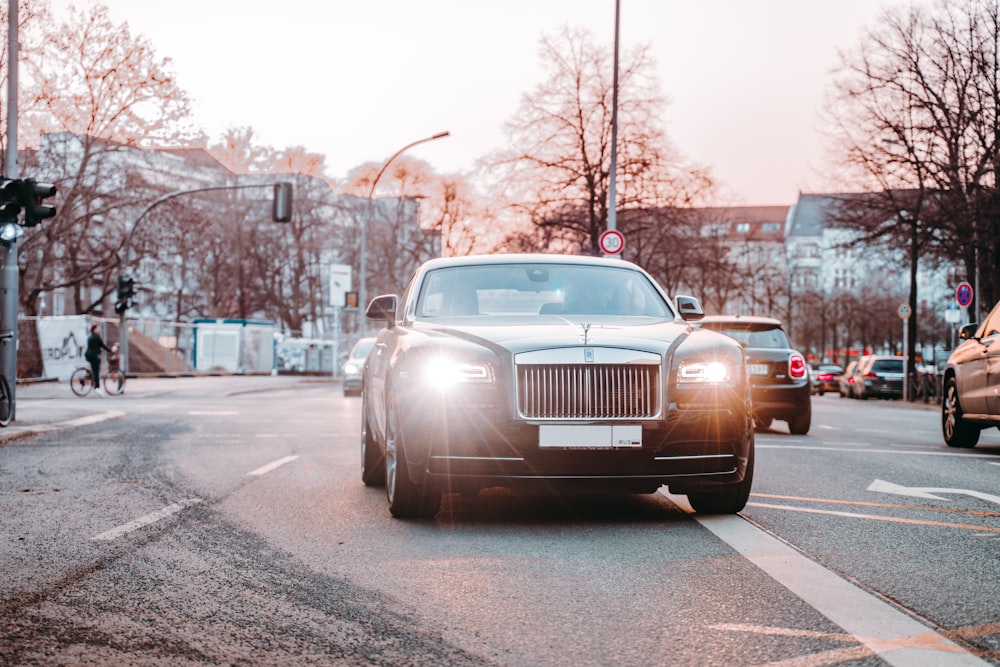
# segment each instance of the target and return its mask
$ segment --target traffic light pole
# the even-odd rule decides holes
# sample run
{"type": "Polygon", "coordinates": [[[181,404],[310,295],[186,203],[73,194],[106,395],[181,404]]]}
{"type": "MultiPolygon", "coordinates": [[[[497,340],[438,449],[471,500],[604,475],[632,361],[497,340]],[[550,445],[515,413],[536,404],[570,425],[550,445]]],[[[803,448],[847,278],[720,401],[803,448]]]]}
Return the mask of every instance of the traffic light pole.
{"type": "MultiPolygon", "coordinates": [[[[163,195],[150,202],[138,215],[127,232],[120,248],[122,263],[126,266],[131,264],[130,254],[132,237],[140,223],[151,210],[163,203],[179,196],[212,191],[237,190],[267,187],[274,189],[274,197],[272,217],[276,222],[287,222],[291,220],[292,198],[291,182],[281,182],[277,183],[237,185],[233,186],[212,186],[174,191],[163,195]]],[[[127,317],[127,308],[119,308],[119,361],[122,372],[127,376],[129,371],[129,351],[127,317]]]]}
{"type": "MultiPolygon", "coordinates": [[[[0,244],[1,261],[0,276],[0,332],[13,332],[13,337],[0,339],[0,372],[8,382],[11,398],[12,420],[16,414],[17,342],[17,319],[19,300],[19,281],[17,247],[17,236],[0,244]]],[[[7,106],[5,175],[12,180],[18,177],[17,161],[18,75],[19,44],[18,37],[18,0],[8,0],[7,106]]]]}

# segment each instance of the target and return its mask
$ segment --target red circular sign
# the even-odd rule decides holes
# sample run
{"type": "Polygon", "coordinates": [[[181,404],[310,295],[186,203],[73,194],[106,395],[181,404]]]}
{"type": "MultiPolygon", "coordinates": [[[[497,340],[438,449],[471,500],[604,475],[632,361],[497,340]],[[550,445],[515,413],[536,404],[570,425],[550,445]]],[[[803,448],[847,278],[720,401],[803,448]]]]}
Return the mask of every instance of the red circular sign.
{"type": "Polygon", "coordinates": [[[601,236],[599,242],[601,250],[606,254],[614,255],[622,252],[625,244],[625,240],[623,234],[616,230],[606,230],[601,236]]]}
{"type": "Polygon", "coordinates": [[[961,282],[956,289],[956,300],[959,305],[964,308],[969,306],[973,299],[973,288],[968,282],[961,282]]]}

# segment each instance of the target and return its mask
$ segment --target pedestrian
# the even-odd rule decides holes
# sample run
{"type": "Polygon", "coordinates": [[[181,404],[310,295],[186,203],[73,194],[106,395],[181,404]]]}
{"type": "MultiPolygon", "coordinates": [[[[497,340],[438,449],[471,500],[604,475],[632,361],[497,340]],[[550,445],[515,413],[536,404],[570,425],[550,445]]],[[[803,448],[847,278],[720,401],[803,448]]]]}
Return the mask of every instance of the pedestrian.
{"type": "Polygon", "coordinates": [[[100,376],[101,358],[101,353],[102,349],[110,353],[111,349],[106,345],[98,332],[99,327],[96,323],[90,326],[90,333],[87,339],[87,348],[84,356],[90,364],[96,393],[100,394],[101,392],[99,381],[100,376]]]}

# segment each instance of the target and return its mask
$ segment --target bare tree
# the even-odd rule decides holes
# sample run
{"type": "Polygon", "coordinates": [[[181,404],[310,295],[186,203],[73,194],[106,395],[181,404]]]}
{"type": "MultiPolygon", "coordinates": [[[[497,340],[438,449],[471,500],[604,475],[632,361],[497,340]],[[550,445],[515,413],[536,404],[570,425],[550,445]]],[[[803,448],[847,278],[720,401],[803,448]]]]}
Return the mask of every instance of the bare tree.
{"type": "Polygon", "coordinates": [[[916,274],[921,257],[943,256],[964,260],[970,277],[981,276],[979,298],[991,303],[998,297],[1000,266],[1000,231],[996,216],[986,214],[996,201],[997,171],[1000,164],[1000,68],[997,61],[1000,24],[996,2],[982,0],[938,1],[883,13],[878,26],[865,35],[856,51],[842,56],[842,63],[832,88],[831,116],[836,131],[834,149],[847,178],[876,193],[852,213],[855,226],[864,232],[863,242],[882,240],[907,252],[911,280],[909,349],[914,349],[918,334],[916,274]]]}
{"type": "Polygon", "coordinates": [[[36,313],[40,294],[60,287],[70,292],[77,313],[99,310],[113,286],[131,220],[141,204],[164,192],[163,187],[140,180],[126,181],[115,155],[131,146],[176,144],[198,137],[188,126],[188,99],[171,76],[168,60],[158,60],[146,39],[131,36],[127,24],[112,24],[105,6],[96,4],[83,12],[71,7],[65,22],[33,20],[23,26],[29,42],[39,44],[33,56],[22,63],[20,135],[31,149],[22,153],[23,175],[57,183],[59,215],[25,235],[22,241],[21,304],[27,313],[36,313]]]}
{"type": "MultiPolygon", "coordinates": [[[[535,249],[599,254],[599,236],[607,229],[613,100],[613,76],[612,49],[597,46],[588,30],[565,28],[558,35],[542,37],[539,56],[549,75],[532,93],[524,96],[520,108],[505,126],[511,148],[489,157],[485,162],[496,169],[503,198],[536,230],[535,249]]],[[[654,76],[653,63],[646,48],[636,48],[624,59],[619,78],[617,188],[616,199],[625,223],[627,210],[678,203],[677,193],[698,180],[695,170],[680,163],[666,139],[659,118],[665,102],[654,76]]],[[[526,240],[523,232],[517,233],[521,244],[526,240]]],[[[636,233],[645,227],[636,225],[636,233]]]]}

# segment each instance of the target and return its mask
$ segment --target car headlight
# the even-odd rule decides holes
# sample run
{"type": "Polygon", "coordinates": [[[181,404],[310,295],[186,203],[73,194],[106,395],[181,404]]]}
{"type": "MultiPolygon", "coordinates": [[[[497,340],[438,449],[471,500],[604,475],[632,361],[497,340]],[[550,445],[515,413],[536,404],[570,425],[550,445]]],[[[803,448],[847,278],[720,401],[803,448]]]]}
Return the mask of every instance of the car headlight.
{"type": "Polygon", "coordinates": [[[344,367],[344,373],[349,375],[353,375],[360,374],[361,370],[357,364],[353,363],[347,363],[344,367]]]}
{"type": "Polygon", "coordinates": [[[717,384],[729,382],[736,376],[731,367],[723,362],[711,361],[699,361],[697,362],[682,362],[679,367],[677,378],[678,384],[717,384]]]}
{"type": "Polygon", "coordinates": [[[466,362],[444,357],[437,357],[427,360],[423,367],[421,378],[424,384],[439,391],[447,390],[458,385],[469,384],[489,384],[495,381],[492,366],[485,362],[466,362]]]}

